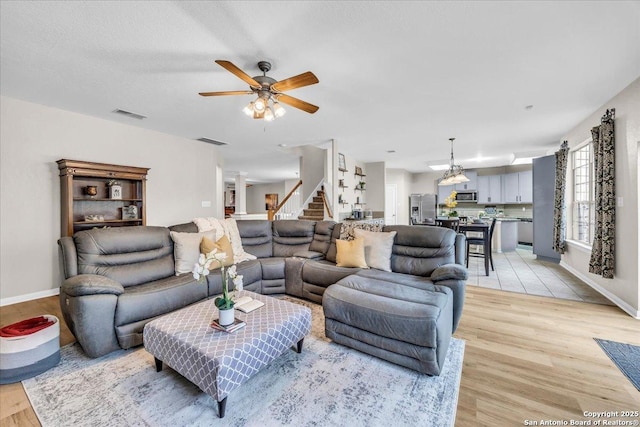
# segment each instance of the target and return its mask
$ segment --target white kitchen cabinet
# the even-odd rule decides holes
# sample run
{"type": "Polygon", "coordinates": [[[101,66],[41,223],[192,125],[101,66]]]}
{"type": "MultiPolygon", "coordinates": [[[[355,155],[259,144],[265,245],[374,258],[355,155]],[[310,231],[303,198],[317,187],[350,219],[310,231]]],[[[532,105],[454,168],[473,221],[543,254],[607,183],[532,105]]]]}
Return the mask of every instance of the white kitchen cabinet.
{"type": "Polygon", "coordinates": [[[527,171],[523,172],[513,173],[503,175],[503,189],[504,203],[510,203],[514,204],[525,203],[532,203],[532,171],[527,171]]]}
{"type": "Polygon", "coordinates": [[[533,203],[533,176],[532,171],[519,172],[520,203],[533,203]]]}
{"type": "Polygon", "coordinates": [[[473,191],[477,190],[477,186],[478,184],[477,180],[478,176],[476,171],[472,170],[468,170],[463,173],[469,180],[468,182],[457,184],[455,184],[455,191],[473,191]]]}
{"type": "Polygon", "coordinates": [[[490,175],[488,176],[478,176],[477,179],[478,186],[477,190],[478,194],[478,204],[503,203],[502,190],[502,175],[490,175]]]}

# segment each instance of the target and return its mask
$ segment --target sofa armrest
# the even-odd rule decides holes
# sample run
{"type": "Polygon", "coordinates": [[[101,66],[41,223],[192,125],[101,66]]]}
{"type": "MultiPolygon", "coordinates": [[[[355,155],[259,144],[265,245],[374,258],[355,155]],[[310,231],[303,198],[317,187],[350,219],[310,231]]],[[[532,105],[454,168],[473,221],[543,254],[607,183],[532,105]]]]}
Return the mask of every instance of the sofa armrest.
{"type": "Polygon", "coordinates": [[[61,286],[62,290],[66,295],[74,297],[90,295],[109,294],[118,296],[124,292],[124,287],[119,283],[109,278],[100,275],[82,274],[66,279],[61,286]]]}
{"type": "Polygon", "coordinates": [[[295,253],[294,252],[293,256],[296,257],[315,260],[324,259],[324,254],[314,251],[299,251],[295,253]]]}
{"type": "Polygon", "coordinates": [[[461,265],[457,264],[447,264],[437,268],[432,272],[431,277],[432,282],[437,283],[438,281],[449,280],[467,280],[468,276],[468,272],[466,268],[461,265]]]}

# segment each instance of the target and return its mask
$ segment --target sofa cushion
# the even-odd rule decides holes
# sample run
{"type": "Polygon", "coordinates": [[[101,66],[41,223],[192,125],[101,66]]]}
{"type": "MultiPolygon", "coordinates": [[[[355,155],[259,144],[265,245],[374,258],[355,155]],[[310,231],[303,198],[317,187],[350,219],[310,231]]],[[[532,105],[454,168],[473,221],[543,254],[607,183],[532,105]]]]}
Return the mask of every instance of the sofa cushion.
{"type": "Polygon", "coordinates": [[[332,233],[336,223],[332,221],[318,221],[315,226],[314,234],[313,239],[309,247],[310,251],[318,252],[325,256],[330,245],[332,233]]]}
{"type": "Polygon", "coordinates": [[[441,312],[445,312],[448,316],[446,328],[450,331],[451,325],[451,292],[447,287],[433,291],[422,290],[376,279],[352,275],[341,280],[336,284],[328,288],[324,295],[324,300],[331,299],[330,303],[323,305],[326,317],[381,336],[416,345],[436,348],[438,344],[438,334],[441,312]]]}
{"type": "Polygon", "coordinates": [[[468,271],[464,266],[456,264],[449,264],[442,266],[438,267],[431,275],[431,280],[434,282],[453,279],[454,280],[466,280],[468,277],[468,271]]]}
{"type": "Polygon", "coordinates": [[[364,239],[360,238],[348,241],[346,240],[337,240],[336,243],[337,248],[336,263],[337,267],[345,267],[368,268],[365,257],[364,239]]]}
{"type": "Polygon", "coordinates": [[[242,244],[246,252],[250,253],[258,258],[267,258],[273,256],[272,239],[272,226],[270,221],[264,220],[244,220],[236,222],[242,240],[242,244]]]}
{"type": "Polygon", "coordinates": [[[262,280],[284,279],[285,275],[285,258],[281,257],[273,257],[259,260],[262,268],[262,280]]]}
{"type": "Polygon", "coordinates": [[[115,326],[123,325],[165,314],[201,300],[207,297],[207,286],[203,283],[197,283],[190,273],[178,276],[173,276],[157,281],[125,288],[125,292],[119,296],[115,316],[115,326]]]}
{"type": "Polygon", "coordinates": [[[336,261],[337,250],[335,241],[336,242],[340,237],[342,227],[342,223],[337,223],[334,227],[332,232],[329,246],[326,253],[325,260],[335,263],[336,261]]]}
{"type": "Polygon", "coordinates": [[[133,226],[86,230],[75,233],[73,239],[76,247],[77,261],[77,274],[95,274],[107,277],[120,283],[125,287],[137,285],[164,278],[174,275],[175,271],[173,252],[173,243],[169,235],[169,231],[166,227],[144,226],[133,226]]]}
{"type": "Polygon", "coordinates": [[[302,279],[304,283],[307,283],[320,286],[325,288],[335,283],[346,276],[357,273],[361,269],[355,268],[338,267],[336,264],[323,260],[319,261],[309,260],[302,266],[302,279]]]}
{"type": "Polygon", "coordinates": [[[394,237],[398,233],[394,231],[388,232],[374,232],[361,229],[353,229],[356,239],[362,238],[364,242],[364,247],[366,264],[371,268],[373,268],[389,272],[391,271],[391,256],[393,247],[394,237]]]}
{"type": "MultiPolygon", "coordinates": [[[[200,252],[206,255],[215,250],[216,250],[216,254],[224,254],[226,259],[222,262],[222,266],[229,266],[234,264],[234,259],[232,247],[227,237],[224,235],[215,242],[206,236],[202,238],[200,245],[200,252]]],[[[213,261],[209,267],[210,271],[221,267],[221,263],[213,261]]]]}
{"type": "Polygon", "coordinates": [[[221,238],[225,234],[225,230],[221,222],[225,220],[219,220],[214,217],[199,217],[193,219],[193,223],[197,226],[198,232],[215,231],[216,234],[215,239],[217,240],[221,238]]]}
{"type": "Polygon", "coordinates": [[[183,233],[172,231],[171,230],[170,235],[174,243],[175,273],[177,275],[191,272],[198,261],[200,254],[200,245],[203,238],[215,239],[215,232],[213,231],[198,233],[183,233]]]}
{"type": "Polygon", "coordinates": [[[224,229],[224,234],[228,237],[232,247],[234,256],[234,262],[239,263],[245,261],[252,260],[256,259],[256,256],[246,252],[243,247],[242,241],[237,224],[236,220],[232,218],[228,218],[219,222],[224,229]]]}
{"type": "Polygon", "coordinates": [[[293,256],[296,252],[309,250],[309,246],[313,239],[316,221],[298,220],[277,220],[272,222],[273,238],[273,256],[283,256],[281,257],[293,256]]]}
{"type": "Polygon", "coordinates": [[[456,232],[450,229],[442,227],[398,225],[394,226],[385,226],[384,231],[397,231],[391,259],[391,268],[393,272],[397,272],[422,276],[429,276],[437,267],[455,262],[455,248],[456,232]]]}

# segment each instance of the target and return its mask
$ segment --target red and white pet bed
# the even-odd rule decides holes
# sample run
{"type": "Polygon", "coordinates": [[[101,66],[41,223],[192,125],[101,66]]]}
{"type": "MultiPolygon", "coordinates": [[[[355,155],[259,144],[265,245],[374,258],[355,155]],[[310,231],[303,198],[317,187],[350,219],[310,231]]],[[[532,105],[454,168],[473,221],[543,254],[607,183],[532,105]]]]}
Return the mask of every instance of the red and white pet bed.
{"type": "Polygon", "coordinates": [[[57,365],[60,360],[60,349],[59,338],[60,330],[58,318],[52,315],[44,315],[19,322],[0,328],[0,384],[14,383],[37,375],[57,365]]]}

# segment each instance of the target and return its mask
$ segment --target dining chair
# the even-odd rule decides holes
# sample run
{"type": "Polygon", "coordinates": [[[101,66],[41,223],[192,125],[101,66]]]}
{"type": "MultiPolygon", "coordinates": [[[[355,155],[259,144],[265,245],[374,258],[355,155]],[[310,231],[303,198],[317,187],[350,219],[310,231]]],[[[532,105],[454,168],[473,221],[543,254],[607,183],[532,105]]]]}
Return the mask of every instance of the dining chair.
{"type": "Polygon", "coordinates": [[[491,249],[492,245],[492,238],[494,231],[496,222],[496,218],[493,218],[489,230],[489,240],[488,245],[490,249],[488,254],[484,254],[484,237],[467,237],[466,242],[466,267],[468,268],[469,257],[476,257],[483,258],[488,255],[492,271],[495,271],[492,257],[492,253],[491,249]],[[470,252],[470,245],[476,245],[482,247],[482,252],[470,252]]]}
{"type": "Polygon", "coordinates": [[[440,220],[436,220],[436,225],[443,227],[452,229],[458,233],[460,220],[458,219],[438,219],[440,220]]]}

